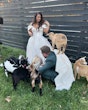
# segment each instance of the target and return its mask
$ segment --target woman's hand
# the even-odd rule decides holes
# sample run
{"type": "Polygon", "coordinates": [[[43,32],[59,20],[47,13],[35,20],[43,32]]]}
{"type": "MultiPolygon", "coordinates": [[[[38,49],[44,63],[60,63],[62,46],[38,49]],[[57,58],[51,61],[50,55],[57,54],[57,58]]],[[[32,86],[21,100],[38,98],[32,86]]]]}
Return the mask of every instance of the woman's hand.
{"type": "Polygon", "coordinates": [[[44,23],[45,24],[49,27],[50,27],[50,24],[46,19],[44,23]]]}
{"type": "Polygon", "coordinates": [[[49,22],[45,20],[44,24],[46,25],[46,28],[44,28],[44,32],[46,35],[49,31],[50,27],[50,23],[49,22]]]}
{"type": "Polygon", "coordinates": [[[32,36],[33,34],[31,29],[29,30],[28,31],[29,36],[32,36]]]}

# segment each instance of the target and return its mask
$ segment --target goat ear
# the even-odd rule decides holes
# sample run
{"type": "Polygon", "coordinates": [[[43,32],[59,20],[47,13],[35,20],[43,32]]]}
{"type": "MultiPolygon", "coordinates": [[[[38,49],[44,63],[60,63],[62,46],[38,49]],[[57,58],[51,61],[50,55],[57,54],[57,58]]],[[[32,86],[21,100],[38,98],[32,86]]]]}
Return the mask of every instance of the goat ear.
{"type": "Polygon", "coordinates": [[[86,58],[86,56],[83,57],[86,58]]]}
{"type": "Polygon", "coordinates": [[[84,59],[87,57],[85,56],[83,57],[81,58],[84,59]]]}

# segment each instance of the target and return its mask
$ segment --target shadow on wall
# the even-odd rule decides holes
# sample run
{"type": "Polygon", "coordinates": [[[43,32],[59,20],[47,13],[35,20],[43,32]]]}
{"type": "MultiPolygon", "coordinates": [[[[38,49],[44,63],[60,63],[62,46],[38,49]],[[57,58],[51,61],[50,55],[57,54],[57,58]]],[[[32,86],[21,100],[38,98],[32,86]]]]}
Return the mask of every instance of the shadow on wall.
{"type": "Polygon", "coordinates": [[[2,43],[0,39],[0,41],[0,46],[2,43]]]}
{"type": "Polygon", "coordinates": [[[3,24],[3,19],[4,18],[0,17],[0,24],[3,24]]]}
{"type": "MultiPolygon", "coordinates": [[[[0,24],[3,24],[3,19],[4,18],[0,17],[0,24]]],[[[1,46],[2,42],[0,39],[0,44],[1,46]]]]}

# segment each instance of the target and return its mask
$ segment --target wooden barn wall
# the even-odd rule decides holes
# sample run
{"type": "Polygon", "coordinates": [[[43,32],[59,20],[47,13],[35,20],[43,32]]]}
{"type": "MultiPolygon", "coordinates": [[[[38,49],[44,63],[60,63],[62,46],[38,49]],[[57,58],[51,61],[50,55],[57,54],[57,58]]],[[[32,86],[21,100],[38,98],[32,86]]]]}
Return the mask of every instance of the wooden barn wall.
{"type": "Polygon", "coordinates": [[[27,32],[27,28],[28,24],[32,21],[33,17],[36,12],[42,12],[44,16],[44,18],[50,22],[51,26],[50,32],[51,31],[55,31],[53,32],[59,33],[61,32],[67,35],[68,41],[67,50],[66,48],[66,53],[72,61],[82,56],[87,56],[87,60],[88,58],[88,0],[1,0],[0,3],[0,17],[4,18],[3,19],[3,23],[5,24],[0,25],[0,39],[3,43],[3,44],[11,46],[25,49],[29,37],[27,32]]]}

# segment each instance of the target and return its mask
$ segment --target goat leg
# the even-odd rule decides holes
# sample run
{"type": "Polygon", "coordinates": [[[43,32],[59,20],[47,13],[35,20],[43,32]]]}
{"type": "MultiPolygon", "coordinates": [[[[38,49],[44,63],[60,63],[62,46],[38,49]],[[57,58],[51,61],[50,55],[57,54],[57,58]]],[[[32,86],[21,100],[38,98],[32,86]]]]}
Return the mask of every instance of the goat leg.
{"type": "Polygon", "coordinates": [[[78,79],[80,79],[80,74],[78,72],[78,79]]]}
{"type": "Polygon", "coordinates": [[[86,78],[87,82],[88,80],[88,75],[86,78]]]}
{"type": "Polygon", "coordinates": [[[17,82],[16,84],[14,80],[13,82],[13,86],[14,90],[16,90],[17,84],[17,82]]]}
{"type": "Polygon", "coordinates": [[[42,84],[41,74],[40,77],[39,89],[40,87],[39,91],[41,97],[42,94],[42,90],[43,82],[42,84]]]}
{"type": "Polygon", "coordinates": [[[74,68],[74,77],[76,81],[77,73],[75,69],[74,68]]]}
{"type": "Polygon", "coordinates": [[[5,74],[7,78],[8,76],[8,72],[5,68],[5,74]]]}
{"type": "Polygon", "coordinates": [[[33,79],[32,82],[32,92],[36,91],[35,90],[35,79],[33,79]]]}
{"type": "Polygon", "coordinates": [[[39,91],[40,96],[42,96],[42,88],[40,88],[39,91]]]}
{"type": "Polygon", "coordinates": [[[63,45],[62,48],[62,55],[64,53],[66,49],[66,45],[63,45]]]}
{"type": "Polygon", "coordinates": [[[36,91],[35,90],[35,87],[32,87],[32,92],[36,91]]]}
{"type": "Polygon", "coordinates": [[[52,48],[54,51],[54,47],[55,45],[53,41],[52,40],[52,48]]]}
{"type": "Polygon", "coordinates": [[[13,87],[15,91],[17,86],[17,85],[19,81],[18,77],[17,79],[14,75],[12,75],[13,87]]]}

